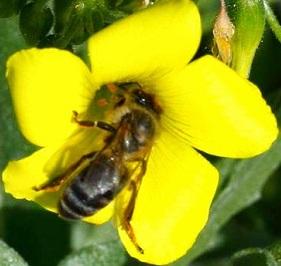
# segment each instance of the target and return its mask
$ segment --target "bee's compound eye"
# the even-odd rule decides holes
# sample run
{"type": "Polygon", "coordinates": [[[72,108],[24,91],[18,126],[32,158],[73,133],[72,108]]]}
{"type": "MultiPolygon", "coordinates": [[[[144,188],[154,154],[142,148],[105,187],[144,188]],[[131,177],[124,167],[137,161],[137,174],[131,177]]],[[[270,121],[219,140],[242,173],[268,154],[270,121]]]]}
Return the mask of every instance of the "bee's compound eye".
{"type": "Polygon", "coordinates": [[[140,106],[151,112],[151,111],[158,116],[159,115],[161,114],[162,110],[158,103],[156,102],[155,98],[156,97],[152,94],[147,93],[141,89],[135,89],[132,94],[134,99],[134,102],[140,106]]]}
{"type": "Polygon", "coordinates": [[[142,106],[147,107],[152,103],[150,103],[151,101],[151,96],[145,93],[141,90],[139,89],[137,89],[133,91],[133,93],[135,100],[136,103],[142,106]]]}

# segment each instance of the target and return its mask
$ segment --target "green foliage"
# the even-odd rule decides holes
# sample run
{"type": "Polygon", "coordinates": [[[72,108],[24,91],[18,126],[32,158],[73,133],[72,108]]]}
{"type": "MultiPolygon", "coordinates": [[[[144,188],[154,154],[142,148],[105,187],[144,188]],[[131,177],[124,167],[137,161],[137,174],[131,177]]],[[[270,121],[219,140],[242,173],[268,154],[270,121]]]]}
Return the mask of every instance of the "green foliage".
{"type": "Polygon", "coordinates": [[[257,248],[251,248],[243,250],[242,250],[234,254],[232,258],[234,266],[241,266],[245,265],[245,266],[249,265],[264,266],[279,266],[278,262],[272,254],[271,252],[265,249],[257,248]]]}
{"type": "Polygon", "coordinates": [[[90,247],[83,248],[77,252],[75,252],[67,257],[61,262],[57,266],[90,266],[88,265],[103,266],[112,265],[117,266],[121,266],[125,264],[127,260],[126,254],[119,241],[109,242],[102,244],[88,246],[90,247]]]}
{"type": "Polygon", "coordinates": [[[281,262],[281,241],[279,241],[275,242],[272,246],[271,245],[268,249],[271,253],[279,266],[281,262]]]}
{"type": "Polygon", "coordinates": [[[19,11],[23,6],[26,1],[27,0],[1,0],[0,3],[0,18],[4,18],[9,17],[13,15],[18,13],[19,11]]]}
{"type": "Polygon", "coordinates": [[[25,5],[22,9],[20,13],[20,28],[24,38],[28,44],[35,46],[40,42],[40,40],[46,36],[50,30],[52,26],[54,18],[51,9],[42,5],[39,1],[34,3],[32,2],[25,5]]]}
{"type": "Polygon", "coordinates": [[[136,0],[114,1],[116,0],[33,0],[29,1],[25,0],[0,0],[0,17],[11,17],[12,15],[19,14],[19,21],[20,29],[27,43],[27,44],[40,47],[45,47],[52,46],[71,49],[73,45],[81,44],[92,34],[115,21],[125,16],[142,7],[142,1],[136,0]]]}
{"type": "Polygon", "coordinates": [[[16,251],[9,247],[6,243],[1,240],[0,241],[0,265],[3,266],[28,266],[28,264],[24,261],[22,257],[20,257],[16,251]]]}
{"type": "Polygon", "coordinates": [[[268,23],[276,37],[279,41],[280,43],[281,41],[281,27],[279,22],[271,8],[267,0],[264,0],[264,5],[265,9],[266,17],[268,23]]]}
{"type": "Polygon", "coordinates": [[[14,17],[13,19],[0,19],[0,77],[0,129],[1,133],[0,142],[0,168],[2,169],[9,159],[13,157],[15,158],[19,157],[23,154],[31,151],[30,147],[23,139],[17,128],[16,123],[14,118],[12,105],[8,89],[5,78],[5,63],[9,55],[16,51],[25,47],[25,44],[17,26],[17,21],[14,17]],[[15,149],[12,147],[22,147],[19,149],[15,149]]]}

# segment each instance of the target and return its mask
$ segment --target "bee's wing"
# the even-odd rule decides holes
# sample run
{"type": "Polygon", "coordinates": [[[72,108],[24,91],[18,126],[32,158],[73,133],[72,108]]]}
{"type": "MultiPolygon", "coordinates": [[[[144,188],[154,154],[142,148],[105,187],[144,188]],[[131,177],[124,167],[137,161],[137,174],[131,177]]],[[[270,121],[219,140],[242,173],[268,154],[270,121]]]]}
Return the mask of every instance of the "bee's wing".
{"type": "MultiPolygon", "coordinates": [[[[149,158],[149,154],[146,154],[144,158],[136,162],[128,163],[127,166],[129,172],[128,177],[129,175],[129,180],[124,188],[119,194],[116,198],[115,203],[115,207],[116,213],[123,213],[125,217],[129,212],[131,212],[129,216],[132,215],[136,198],[141,185],[142,179],[145,174],[147,162],[149,158]]],[[[115,218],[120,219],[124,219],[120,216],[116,216],[115,218]]]]}
{"type": "MultiPolygon", "coordinates": [[[[52,177],[61,175],[66,172],[69,168],[74,167],[73,165],[78,163],[83,157],[101,149],[104,144],[104,139],[105,137],[104,132],[95,128],[78,128],[76,132],[69,137],[66,141],[50,158],[45,165],[44,170],[48,176],[52,177]]],[[[83,160],[79,163],[82,167],[86,167],[87,163],[87,160],[83,160]]]]}

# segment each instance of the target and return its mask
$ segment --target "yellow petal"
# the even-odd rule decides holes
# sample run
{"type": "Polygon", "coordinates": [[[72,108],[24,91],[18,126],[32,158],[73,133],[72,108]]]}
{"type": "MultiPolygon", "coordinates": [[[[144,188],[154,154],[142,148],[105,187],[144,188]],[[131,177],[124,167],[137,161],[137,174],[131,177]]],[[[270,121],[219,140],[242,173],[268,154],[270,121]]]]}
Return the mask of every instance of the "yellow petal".
{"type": "MultiPolygon", "coordinates": [[[[3,173],[3,180],[6,192],[11,194],[18,199],[26,199],[32,201],[34,201],[43,207],[53,212],[57,212],[57,205],[61,192],[45,192],[43,191],[37,192],[32,189],[35,186],[41,185],[51,178],[47,169],[51,167],[46,167],[46,163],[54,157],[58,157],[57,152],[60,151],[61,159],[63,161],[67,164],[74,163],[71,159],[75,159],[76,153],[81,154],[82,151],[78,147],[70,152],[67,145],[60,147],[58,144],[47,148],[43,148],[29,156],[23,159],[16,161],[10,161],[3,173]],[[62,157],[67,153],[67,159],[62,157]]],[[[112,203],[94,215],[85,219],[85,221],[98,224],[106,222],[111,217],[113,210],[113,203],[112,203]]],[[[89,151],[85,151],[86,154],[89,151]]]]}
{"type": "Polygon", "coordinates": [[[138,245],[144,250],[144,254],[139,253],[126,234],[119,221],[119,232],[121,239],[130,255],[142,261],[153,264],[166,264],[175,260],[184,255],[193,244],[196,238],[206,223],[208,216],[210,205],[216,189],[218,180],[218,174],[215,168],[204,159],[200,154],[195,151],[187,144],[178,140],[178,139],[166,132],[162,132],[160,137],[157,141],[148,160],[147,171],[143,178],[136,202],[135,207],[131,221],[138,245]]]}
{"type": "Polygon", "coordinates": [[[149,85],[154,92],[158,96],[164,111],[162,124],[172,132],[186,139],[192,146],[211,154],[228,157],[247,157],[256,155],[268,149],[277,136],[278,132],[276,120],[269,107],[266,103],[257,87],[249,81],[238,76],[235,72],[213,57],[206,56],[190,64],[181,71],[171,73],[149,85]]]}
{"type": "Polygon", "coordinates": [[[200,17],[197,8],[193,2],[189,0],[174,0],[170,1],[162,1],[154,6],[134,14],[117,22],[96,34],[89,41],[89,53],[92,65],[92,69],[95,79],[100,84],[109,82],[141,80],[150,76],[161,75],[176,67],[184,66],[192,57],[197,49],[200,39],[201,32],[200,17]]]}
{"type": "Polygon", "coordinates": [[[7,65],[7,77],[17,118],[22,132],[27,139],[37,145],[42,146],[46,146],[64,139],[77,126],[73,123],[71,123],[72,111],[83,112],[93,96],[95,91],[91,82],[91,76],[85,64],[77,57],[67,51],[50,48],[48,49],[32,49],[20,51],[9,58],[7,65]]]}

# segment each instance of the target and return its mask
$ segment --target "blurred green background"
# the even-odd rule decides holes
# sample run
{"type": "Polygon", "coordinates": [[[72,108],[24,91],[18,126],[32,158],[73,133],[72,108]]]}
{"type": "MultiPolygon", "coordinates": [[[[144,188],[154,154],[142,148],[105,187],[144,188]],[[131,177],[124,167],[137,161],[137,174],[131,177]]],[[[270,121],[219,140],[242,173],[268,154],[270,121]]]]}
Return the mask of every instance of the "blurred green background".
{"type": "MultiPolygon", "coordinates": [[[[191,265],[195,266],[262,265],[281,265],[281,142],[280,137],[270,150],[261,156],[246,160],[238,160],[210,158],[219,169],[221,173],[221,179],[219,191],[213,205],[209,222],[192,249],[186,256],[171,265],[178,266],[191,265]]],[[[5,194],[0,183],[0,242],[0,266],[15,265],[50,266],[57,265],[61,266],[76,265],[115,266],[146,265],[128,257],[121,244],[111,223],[96,227],[82,222],[66,222],[55,215],[42,209],[33,203],[13,199],[10,195],[5,194]]],[[[18,50],[28,46],[19,29],[19,16],[15,15],[7,18],[0,18],[0,173],[9,160],[20,158],[32,152],[35,148],[24,140],[17,127],[5,78],[5,63],[9,55],[18,50]]],[[[266,30],[254,61],[251,73],[250,79],[259,86],[264,96],[271,105],[280,123],[281,115],[281,46],[267,25],[266,30]]],[[[212,42],[212,25],[219,6],[219,1],[202,0],[198,2],[203,20],[204,36],[197,56],[211,52],[212,42]]],[[[102,21],[95,30],[99,29],[115,20],[132,12],[127,4],[126,8],[115,10],[111,7],[110,11],[104,10],[94,18],[94,22],[99,23],[99,17],[102,21]]],[[[281,22],[281,1],[272,1],[270,5],[281,22]]],[[[79,46],[78,50],[83,52],[83,46],[79,46]]]]}

